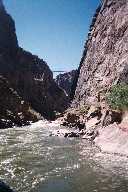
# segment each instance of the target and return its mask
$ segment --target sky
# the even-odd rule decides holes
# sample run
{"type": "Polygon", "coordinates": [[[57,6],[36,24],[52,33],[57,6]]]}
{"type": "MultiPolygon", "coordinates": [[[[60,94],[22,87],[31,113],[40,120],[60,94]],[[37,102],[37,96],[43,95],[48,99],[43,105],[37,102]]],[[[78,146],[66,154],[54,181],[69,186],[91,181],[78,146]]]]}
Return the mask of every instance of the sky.
{"type": "Polygon", "coordinates": [[[89,26],[96,9],[100,2],[100,0],[3,0],[7,11],[12,16],[15,21],[17,37],[18,37],[19,45],[26,50],[31,52],[46,61],[52,70],[56,70],[69,71],[78,67],[82,54],[84,45],[88,32],[89,26]]]}

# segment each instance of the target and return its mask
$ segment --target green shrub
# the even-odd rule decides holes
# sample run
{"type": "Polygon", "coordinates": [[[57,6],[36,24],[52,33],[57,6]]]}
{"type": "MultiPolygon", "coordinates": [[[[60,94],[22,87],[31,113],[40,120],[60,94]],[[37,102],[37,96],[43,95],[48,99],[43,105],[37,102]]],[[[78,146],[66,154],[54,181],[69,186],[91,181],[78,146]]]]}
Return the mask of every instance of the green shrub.
{"type": "Polygon", "coordinates": [[[119,84],[121,85],[116,85],[111,88],[111,90],[107,95],[107,101],[110,107],[115,110],[123,110],[128,109],[128,85],[124,84],[119,84]]]}

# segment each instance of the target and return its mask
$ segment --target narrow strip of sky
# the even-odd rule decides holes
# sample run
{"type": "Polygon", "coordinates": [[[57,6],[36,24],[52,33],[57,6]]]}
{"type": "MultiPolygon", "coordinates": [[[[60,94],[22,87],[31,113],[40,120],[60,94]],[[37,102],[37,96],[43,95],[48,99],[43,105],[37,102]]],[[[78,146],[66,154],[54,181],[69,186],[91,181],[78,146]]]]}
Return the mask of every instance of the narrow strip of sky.
{"type": "Polygon", "coordinates": [[[77,67],[79,64],[83,49],[84,42],[86,38],[88,31],[89,26],[93,15],[100,1],[101,0],[4,0],[4,3],[7,10],[13,17],[15,21],[16,25],[17,34],[20,46],[27,50],[32,52],[32,53],[37,55],[47,61],[48,65],[54,70],[61,70],[68,71],[77,67]]]}

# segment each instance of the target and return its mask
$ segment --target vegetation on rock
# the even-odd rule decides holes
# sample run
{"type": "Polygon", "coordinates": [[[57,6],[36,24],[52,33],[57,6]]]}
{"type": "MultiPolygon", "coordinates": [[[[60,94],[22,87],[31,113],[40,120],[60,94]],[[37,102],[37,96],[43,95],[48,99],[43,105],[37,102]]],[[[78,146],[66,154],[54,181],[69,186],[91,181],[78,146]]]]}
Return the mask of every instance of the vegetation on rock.
{"type": "Polygon", "coordinates": [[[107,101],[111,108],[115,110],[124,110],[128,109],[128,85],[126,84],[118,84],[120,85],[116,85],[112,87],[110,92],[109,93],[108,95],[107,93],[107,101]]]}

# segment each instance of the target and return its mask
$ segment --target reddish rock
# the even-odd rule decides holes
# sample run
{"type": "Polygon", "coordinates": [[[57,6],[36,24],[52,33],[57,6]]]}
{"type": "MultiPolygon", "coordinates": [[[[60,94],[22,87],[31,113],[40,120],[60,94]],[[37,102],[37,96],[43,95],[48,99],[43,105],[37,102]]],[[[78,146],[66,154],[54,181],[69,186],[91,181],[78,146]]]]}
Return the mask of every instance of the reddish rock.
{"type": "Polygon", "coordinates": [[[75,94],[72,106],[76,107],[85,105],[89,103],[93,105],[97,102],[104,101],[106,92],[110,89],[112,85],[117,83],[122,82],[128,83],[128,53],[127,55],[128,49],[128,5],[127,0],[104,0],[102,6],[98,8],[94,16],[87,41],[85,45],[85,49],[80,64],[79,71],[79,75],[76,88],[75,89],[75,94]]]}

